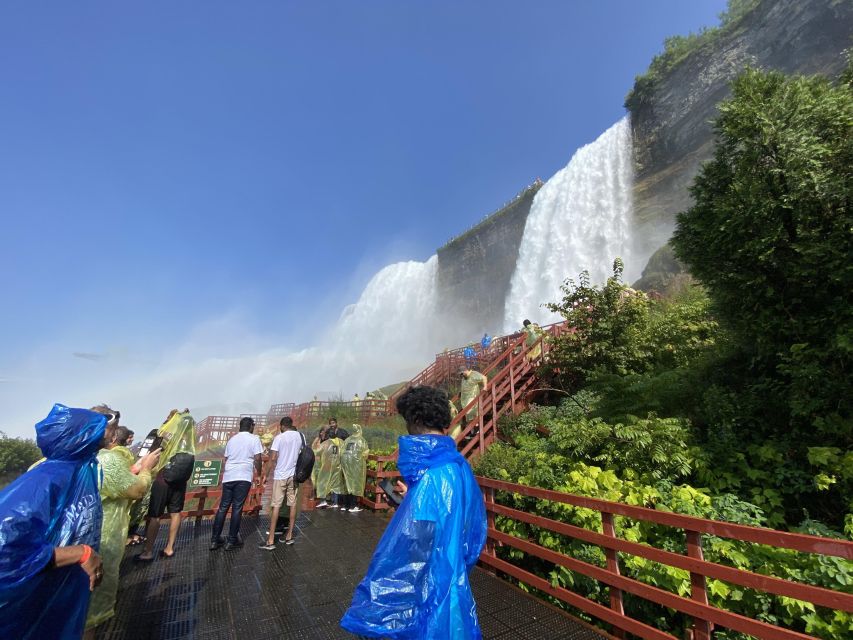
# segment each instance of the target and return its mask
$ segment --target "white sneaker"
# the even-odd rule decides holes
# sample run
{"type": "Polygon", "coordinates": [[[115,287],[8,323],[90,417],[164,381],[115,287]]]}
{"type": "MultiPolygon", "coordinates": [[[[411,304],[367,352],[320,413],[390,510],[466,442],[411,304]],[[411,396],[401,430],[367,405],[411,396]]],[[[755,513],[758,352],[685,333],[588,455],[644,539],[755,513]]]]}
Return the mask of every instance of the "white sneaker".
{"type": "Polygon", "coordinates": [[[357,506],[350,508],[349,511],[350,513],[361,512],[362,510],[364,510],[357,506]]]}
{"type": "Polygon", "coordinates": [[[330,506],[330,505],[324,500],[319,503],[316,506],[317,509],[326,508],[330,506]]]}

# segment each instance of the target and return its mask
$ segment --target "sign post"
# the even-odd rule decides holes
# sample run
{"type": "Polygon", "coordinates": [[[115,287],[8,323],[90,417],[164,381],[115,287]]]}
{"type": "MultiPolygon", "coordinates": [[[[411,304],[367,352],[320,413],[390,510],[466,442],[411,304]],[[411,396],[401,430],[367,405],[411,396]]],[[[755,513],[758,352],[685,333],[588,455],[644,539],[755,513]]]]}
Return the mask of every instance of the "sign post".
{"type": "Polygon", "coordinates": [[[222,472],[222,460],[196,460],[194,463],[193,472],[188,484],[188,489],[192,490],[201,488],[216,487],[219,485],[222,472]]]}

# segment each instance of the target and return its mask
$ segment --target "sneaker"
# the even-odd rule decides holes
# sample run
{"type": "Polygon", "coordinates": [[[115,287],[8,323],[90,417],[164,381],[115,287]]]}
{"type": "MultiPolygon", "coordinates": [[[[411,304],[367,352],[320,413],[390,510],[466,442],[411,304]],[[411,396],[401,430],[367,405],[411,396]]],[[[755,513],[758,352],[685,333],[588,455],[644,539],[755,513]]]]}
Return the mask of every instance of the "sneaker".
{"type": "Polygon", "coordinates": [[[276,546],[275,544],[271,544],[263,543],[258,546],[259,549],[270,551],[275,550],[276,546]]]}
{"type": "Polygon", "coordinates": [[[330,506],[330,505],[324,500],[317,504],[315,508],[319,509],[326,508],[330,506]]]}
{"type": "Polygon", "coordinates": [[[360,511],[364,510],[357,506],[350,508],[349,511],[351,513],[362,512],[360,511]]]}
{"type": "Polygon", "coordinates": [[[218,538],[218,539],[211,541],[211,543],[209,549],[212,551],[219,549],[225,542],[224,538],[218,538]]]}
{"type": "Polygon", "coordinates": [[[224,549],[226,551],[233,550],[231,549],[239,548],[243,546],[243,542],[240,540],[233,542],[230,541],[226,542],[224,549]]]}

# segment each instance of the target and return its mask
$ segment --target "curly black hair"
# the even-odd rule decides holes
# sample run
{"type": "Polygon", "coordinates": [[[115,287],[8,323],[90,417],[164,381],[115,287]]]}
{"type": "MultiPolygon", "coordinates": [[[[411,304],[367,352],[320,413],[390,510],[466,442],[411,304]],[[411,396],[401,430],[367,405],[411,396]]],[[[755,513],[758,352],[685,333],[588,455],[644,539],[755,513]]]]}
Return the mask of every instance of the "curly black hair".
{"type": "Polygon", "coordinates": [[[442,433],[449,425],[451,420],[448,396],[444,391],[433,387],[425,386],[417,386],[409,389],[400,396],[396,402],[397,410],[406,422],[409,433],[414,435],[437,431],[442,433]]]}

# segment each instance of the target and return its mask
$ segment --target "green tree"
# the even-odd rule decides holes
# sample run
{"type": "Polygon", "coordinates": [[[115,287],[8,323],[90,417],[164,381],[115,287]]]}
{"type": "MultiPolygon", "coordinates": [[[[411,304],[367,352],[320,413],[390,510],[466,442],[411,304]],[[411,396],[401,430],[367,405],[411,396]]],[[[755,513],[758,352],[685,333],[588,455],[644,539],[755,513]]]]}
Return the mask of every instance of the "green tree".
{"type": "MultiPolygon", "coordinates": [[[[761,412],[761,406],[784,407],[784,420],[749,419],[751,440],[777,440],[777,449],[786,453],[781,463],[808,469],[808,447],[834,447],[843,453],[853,445],[853,377],[853,307],[850,296],[853,285],[853,93],[850,70],[836,85],[821,77],[787,77],[780,73],[747,70],[733,82],[732,98],[721,105],[716,127],[717,146],[713,160],[704,166],[692,188],[695,206],[680,215],[672,242],[677,255],[706,287],[721,323],[731,330],[736,349],[730,370],[739,372],[725,386],[735,391],[737,409],[761,412]]],[[[825,468],[817,489],[830,489],[835,480],[825,468]]],[[[850,499],[849,485],[841,491],[850,499]]]]}
{"type": "Polygon", "coordinates": [[[853,350],[853,305],[849,304],[853,281],[853,209],[853,92],[848,84],[831,85],[825,78],[788,78],[779,73],[748,70],[733,83],[733,98],[720,106],[715,157],[699,174],[692,190],[696,205],[679,216],[673,243],[677,254],[707,287],[720,318],[736,331],[742,345],[778,373],[795,415],[814,418],[831,414],[849,417],[851,354],[853,350]]]}
{"type": "Polygon", "coordinates": [[[551,350],[551,361],[557,366],[553,371],[556,381],[570,391],[576,391],[594,375],[607,374],[623,375],[644,370],[648,359],[641,336],[645,329],[648,317],[648,299],[645,294],[630,289],[622,283],[623,262],[617,258],[614,262],[612,275],[603,286],[591,285],[587,271],[581,273],[577,282],[568,278],[561,287],[564,296],[560,302],[546,305],[550,310],[562,315],[573,330],[557,338],[551,350]]]}
{"type": "Polygon", "coordinates": [[[10,438],[4,433],[0,431],[0,485],[5,484],[27,470],[29,466],[42,457],[41,451],[32,440],[19,438],[10,438]]]}

